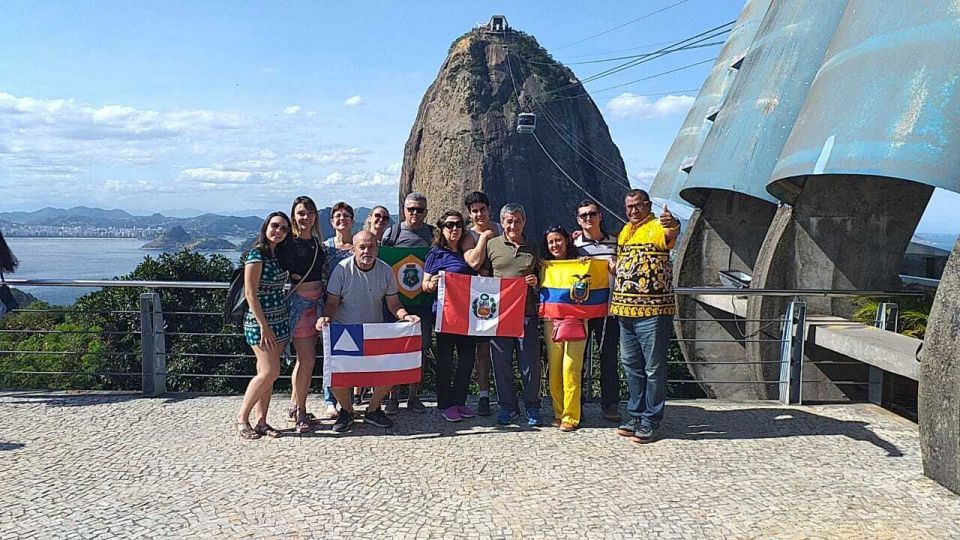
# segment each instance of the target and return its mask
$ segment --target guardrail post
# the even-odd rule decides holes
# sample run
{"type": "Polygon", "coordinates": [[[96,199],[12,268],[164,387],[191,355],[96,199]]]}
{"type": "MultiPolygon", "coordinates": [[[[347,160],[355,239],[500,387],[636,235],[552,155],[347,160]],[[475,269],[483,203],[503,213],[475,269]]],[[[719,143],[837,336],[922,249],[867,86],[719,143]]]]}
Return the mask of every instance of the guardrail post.
{"type": "Polygon", "coordinates": [[[162,395],[166,390],[166,383],[164,325],[159,294],[153,292],[140,294],[141,338],[142,385],[142,394],[149,396],[155,396],[162,395]]]}
{"type": "MultiPolygon", "coordinates": [[[[869,370],[868,399],[871,403],[881,406],[884,404],[884,397],[886,381],[886,372],[880,368],[870,365],[869,370]]],[[[879,303],[875,320],[875,327],[885,330],[896,332],[898,324],[898,314],[899,308],[897,303],[879,303]]]]}
{"type": "Polygon", "coordinates": [[[802,404],[802,369],[804,353],[805,329],[805,302],[795,298],[788,306],[784,318],[782,337],[780,363],[781,367],[779,397],[781,402],[787,404],[802,404]]]}

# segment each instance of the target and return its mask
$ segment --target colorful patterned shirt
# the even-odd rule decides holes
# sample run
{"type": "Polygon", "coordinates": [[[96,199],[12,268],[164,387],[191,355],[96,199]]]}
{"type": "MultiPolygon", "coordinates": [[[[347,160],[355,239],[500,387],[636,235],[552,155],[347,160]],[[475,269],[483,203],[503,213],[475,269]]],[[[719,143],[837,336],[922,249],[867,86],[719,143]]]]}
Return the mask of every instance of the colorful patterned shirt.
{"type": "Polygon", "coordinates": [[[672,268],[670,258],[670,251],[675,241],[667,242],[664,228],[652,214],[646,221],[637,226],[626,224],[618,237],[615,284],[610,309],[611,315],[627,317],[646,317],[662,315],[675,315],[676,306],[672,283],[672,268]]]}

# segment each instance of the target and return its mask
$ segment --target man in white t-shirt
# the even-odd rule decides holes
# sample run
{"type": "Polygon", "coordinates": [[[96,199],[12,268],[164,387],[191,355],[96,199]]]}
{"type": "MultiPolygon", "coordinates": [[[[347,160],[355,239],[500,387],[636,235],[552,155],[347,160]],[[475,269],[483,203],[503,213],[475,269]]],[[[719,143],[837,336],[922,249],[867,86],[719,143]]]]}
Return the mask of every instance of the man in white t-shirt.
{"type": "MultiPolygon", "coordinates": [[[[601,407],[604,418],[613,422],[620,422],[619,403],[619,394],[620,386],[617,354],[619,338],[619,324],[615,317],[610,317],[589,319],[587,336],[589,343],[599,344],[600,368],[601,407]]],[[[606,233],[603,227],[603,215],[596,201],[587,199],[579,202],[577,212],[577,221],[580,228],[579,234],[574,234],[574,246],[579,257],[587,257],[603,259],[610,261],[615,260],[617,247],[617,236],[606,233]]],[[[588,350],[587,354],[593,355],[592,350],[588,350]]]]}
{"type": "MultiPolygon", "coordinates": [[[[318,330],[331,321],[340,324],[383,323],[383,305],[385,300],[388,309],[399,321],[420,322],[418,315],[408,313],[399,301],[397,281],[391,267],[377,258],[378,246],[376,236],[366,230],[353,236],[353,255],[340,262],[333,270],[328,281],[326,300],[323,311],[316,324],[318,330]]],[[[334,387],[333,392],[341,406],[333,431],[338,432],[347,431],[354,421],[354,412],[351,397],[351,387],[334,387]]],[[[380,408],[382,400],[389,392],[390,386],[376,387],[365,414],[365,422],[380,427],[391,427],[393,423],[380,408]]]]}
{"type": "MultiPolygon", "coordinates": [[[[500,224],[491,220],[489,199],[484,192],[475,191],[465,196],[464,203],[472,225],[467,231],[469,236],[464,239],[464,251],[472,249],[484,233],[489,239],[503,234],[503,229],[500,224]]],[[[491,356],[489,339],[478,339],[476,354],[476,364],[477,382],[479,389],[479,397],[478,406],[476,411],[478,415],[487,416],[491,414],[489,398],[490,378],[490,362],[491,356]]],[[[487,261],[478,272],[482,276],[492,276],[492,269],[487,261]]]]}

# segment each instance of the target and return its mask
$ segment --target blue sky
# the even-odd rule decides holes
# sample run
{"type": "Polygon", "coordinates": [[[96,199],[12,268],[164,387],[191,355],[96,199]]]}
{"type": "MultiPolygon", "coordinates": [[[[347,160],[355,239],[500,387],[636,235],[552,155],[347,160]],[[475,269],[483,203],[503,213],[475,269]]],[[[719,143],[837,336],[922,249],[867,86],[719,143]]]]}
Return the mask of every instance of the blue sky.
{"type": "MultiPolygon", "coordinates": [[[[580,43],[573,43],[677,2],[673,0],[633,2],[483,2],[419,1],[411,2],[5,2],[0,27],[4,43],[0,71],[0,211],[81,204],[120,208],[139,213],[185,209],[222,212],[286,207],[293,197],[305,192],[325,205],[343,199],[360,206],[385,203],[394,210],[403,148],[423,93],[433,80],[453,39],[494,13],[506,14],[511,25],[534,35],[555,56],[584,78],[614,64],[573,64],[579,62],[647,51],[737,18],[742,0],[690,0],[646,19],[580,43]]],[[[711,63],[612,90],[597,90],[714,57],[719,46],[670,55],[587,85],[607,121],[634,185],[646,185],[657,171],[711,63]]],[[[948,212],[960,203],[960,196],[938,191],[919,230],[960,229],[948,212]]]]}

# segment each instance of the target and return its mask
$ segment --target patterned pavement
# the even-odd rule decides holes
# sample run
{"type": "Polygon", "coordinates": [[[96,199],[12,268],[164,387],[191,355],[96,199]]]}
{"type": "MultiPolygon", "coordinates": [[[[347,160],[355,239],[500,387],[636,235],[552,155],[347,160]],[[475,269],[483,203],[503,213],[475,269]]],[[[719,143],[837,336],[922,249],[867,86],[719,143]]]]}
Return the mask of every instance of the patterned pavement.
{"type": "MultiPolygon", "coordinates": [[[[739,404],[705,400],[669,402],[662,440],[642,447],[618,436],[591,405],[582,429],[568,434],[552,428],[495,428],[491,417],[449,425],[432,409],[421,415],[403,409],[391,430],[358,425],[350,434],[332,434],[329,422],[313,435],[247,442],[239,440],[230,424],[241,399],[237,396],[142,398],[137,395],[0,392],[0,538],[641,538],[960,538],[960,498],[922,476],[917,426],[871,405],[785,407],[767,402],[739,404]]],[[[271,420],[279,426],[285,395],[275,399],[271,420]]]]}

